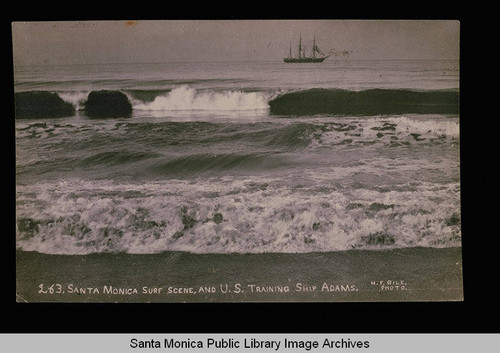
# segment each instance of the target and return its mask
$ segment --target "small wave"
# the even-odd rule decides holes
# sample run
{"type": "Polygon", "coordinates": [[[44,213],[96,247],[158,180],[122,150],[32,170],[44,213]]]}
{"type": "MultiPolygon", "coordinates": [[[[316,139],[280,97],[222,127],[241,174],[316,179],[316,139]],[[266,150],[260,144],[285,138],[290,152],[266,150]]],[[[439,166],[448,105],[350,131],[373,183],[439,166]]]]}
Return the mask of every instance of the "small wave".
{"type": "Polygon", "coordinates": [[[130,151],[122,150],[120,151],[113,151],[101,152],[91,156],[85,158],[79,163],[84,167],[88,166],[103,165],[107,166],[116,165],[120,165],[157,157],[160,155],[152,152],[136,151],[130,151]]]}
{"type": "Polygon", "coordinates": [[[387,114],[457,114],[459,109],[459,92],[445,91],[418,91],[387,89],[373,89],[362,91],[350,91],[338,89],[314,89],[286,93],[269,101],[270,110],[271,114],[282,115],[300,115],[323,114],[365,116],[387,114]]]}
{"type": "Polygon", "coordinates": [[[15,93],[15,114],[16,118],[41,118],[60,117],[73,116],[75,112],[75,109],[73,105],[63,100],[57,93],[44,91],[30,91],[26,92],[19,92],[15,93]]]}
{"type": "Polygon", "coordinates": [[[199,173],[207,173],[221,171],[227,172],[233,170],[241,171],[250,170],[264,170],[281,167],[285,164],[284,159],[272,153],[261,152],[263,153],[254,152],[256,153],[237,153],[201,154],[189,155],[165,161],[160,161],[155,163],[149,167],[150,171],[156,174],[167,175],[191,175],[199,173]]]}
{"type": "Polygon", "coordinates": [[[105,90],[101,91],[94,91],[90,92],[86,101],[85,102],[85,109],[89,117],[101,118],[112,117],[128,117],[132,112],[133,108],[127,96],[123,93],[119,91],[110,91],[105,90]]]}

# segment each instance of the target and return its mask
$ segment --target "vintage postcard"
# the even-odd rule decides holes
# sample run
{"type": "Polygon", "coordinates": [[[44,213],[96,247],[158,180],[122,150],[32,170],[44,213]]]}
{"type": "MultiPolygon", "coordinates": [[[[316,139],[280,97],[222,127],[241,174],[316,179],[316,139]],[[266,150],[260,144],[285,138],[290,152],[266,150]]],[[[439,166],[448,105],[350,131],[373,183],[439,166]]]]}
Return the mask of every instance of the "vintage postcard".
{"type": "Polygon", "coordinates": [[[324,302],[459,301],[463,299],[460,196],[459,22],[447,20],[302,20],[132,21],[16,22],[12,24],[14,72],[16,172],[16,276],[18,302],[324,302]]]}

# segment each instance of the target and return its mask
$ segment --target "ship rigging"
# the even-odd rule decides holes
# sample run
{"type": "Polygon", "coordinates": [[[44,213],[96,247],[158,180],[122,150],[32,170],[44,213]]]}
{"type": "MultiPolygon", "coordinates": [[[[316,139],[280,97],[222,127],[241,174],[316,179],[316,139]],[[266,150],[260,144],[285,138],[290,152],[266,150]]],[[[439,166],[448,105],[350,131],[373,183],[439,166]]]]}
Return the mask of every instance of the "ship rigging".
{"type": "Polygon", "coordinates": [[[289,56],[282,59],[286,63],[317,63],[322,62],[331,55],[325,55],[317,45],[314,36],[313,44],[310,56],[306,56],[306,52],[305,48],[302,44],[302,40],[300,35],[298,49],[298,53],[296,57],[292,57],[292,47],[290,42],[289,56]],[[318,53],[321,56],[317,56],[318,53]]]}

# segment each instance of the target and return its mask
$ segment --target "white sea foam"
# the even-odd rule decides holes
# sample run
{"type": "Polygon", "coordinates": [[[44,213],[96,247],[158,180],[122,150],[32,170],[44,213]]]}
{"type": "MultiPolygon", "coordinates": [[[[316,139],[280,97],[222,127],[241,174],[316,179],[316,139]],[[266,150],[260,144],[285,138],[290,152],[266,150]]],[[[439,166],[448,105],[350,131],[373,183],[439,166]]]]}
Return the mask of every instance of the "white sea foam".
{"type": "Polygon", "coordinates": [[[90,92],[91,91],[66,91],[64,92],[58,92],[59,97],[65,101],[71,104],[75,107],[76,110],[80,110],[83,109],[85,101],[86,101],[90,92]]]}
{"type": "Polygon", "coordinates": [[[82,254],[102,252],[153,253],[168,251],[185,251],[197,253],[233,253],[340,251],[352,249],[381,249],[414,246],[447,247],[460,245],[458,184],[419,183],[415,185],[396,185],[391,192],[375,188],[323,186],[319,192],[317,186],[295,188],[292,182],[269,178],[251,179],[225,177],[220,179],[187,181],[175,180],[144,184],[119,184],[107,181],[68,180],[24,186],[18,189],[17,202],[17,247],[24,250],[63,254],[82,254]]]}
{"type": "Polygon", "coordinates": [[[262,92],[253,92],[233,91],[229,90],[223,91],[199,91],[186,85],[182,85],[165,94],[157,97],[151,102],[147,103],[132,99],[135,110],[159,111],[163,112],[168,111],[238,111],[259,110],[264,110],[268,109],[268,97],[266,93],[262,92]]]}
{"type": "Polygon", "coordinates": [[[314,148],[337,145],[382,144],[389,146],[391,145],[422,143],[447,142],[455,143],[459,136],[459,124],[458,119],[438,117],[434,118],[417,116],[413,117],[401,116],[393,116],[389,117],[349,118],[337,118],[334,123],[326,124],[316,121],[318,124],[318,129],[309,136],[311,140],[309,148],[314,148]]]}
{"type": "Polygon", "coordinates": [[[397,124],[397,132],[406,132],[417,133],[421,135],[428,135],[432,137],[436,137],[443,136],[451,138],[459,138],[459,124],[458,119],[451,119],[453,118],[445,119],[441,118],[433,119],[417,117],[414,118],[403,116],[396,118],[392,118],[391,121],[397,124]]]}

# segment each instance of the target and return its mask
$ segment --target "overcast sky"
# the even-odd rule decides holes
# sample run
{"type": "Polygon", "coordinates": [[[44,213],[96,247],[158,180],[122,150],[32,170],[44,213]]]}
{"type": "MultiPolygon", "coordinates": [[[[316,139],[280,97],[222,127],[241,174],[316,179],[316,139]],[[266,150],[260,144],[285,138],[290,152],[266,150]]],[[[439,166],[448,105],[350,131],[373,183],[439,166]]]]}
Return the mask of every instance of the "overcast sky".
{"type": "Polygon", "coordinates": [[[295,52],[300,34],[305,45],[311,45],[313,36],[324,53],[333,50],[350,52],[346,58],[356,60],[413,59],[417,60],[438,59],[459,59],[459,25],[457,21],[420,20],[360,21],[340,20],[287,20],[177,21],[105,21],[83,22],[16,22],[12,25],[14,64],[19,65],[42,64],[120,63],[186,61],[222,61],[261,60],[266,61],[279,60],[288,53],[291,41],[295,52]]]}

